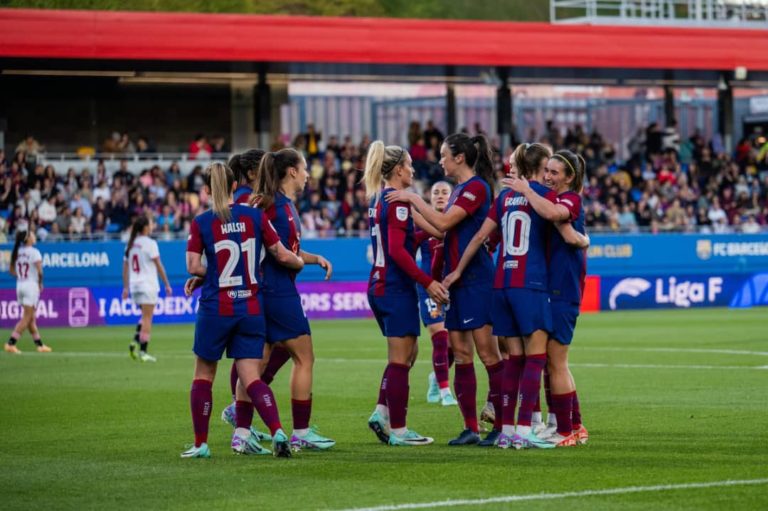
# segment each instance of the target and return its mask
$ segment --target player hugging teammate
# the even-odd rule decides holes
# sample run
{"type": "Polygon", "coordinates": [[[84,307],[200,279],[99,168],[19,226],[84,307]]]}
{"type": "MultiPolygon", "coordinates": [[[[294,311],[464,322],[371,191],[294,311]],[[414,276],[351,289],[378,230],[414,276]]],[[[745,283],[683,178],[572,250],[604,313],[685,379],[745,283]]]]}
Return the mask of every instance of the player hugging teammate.
{"type": "MultiPolygon", "coordinates": [[[[389,187],[381,192],[391,210],[394,205],[396,214],[385,217],[410,223],[412,218],[428,235],[444,240],[442,255],[435,258],[444,260],[443,285],[450,290],[450,303],[444,308],[451,349],[456,363],[454,389],[464,421],[464,430],[448,444],[529,448],[565,447],[587,442],[588,434],[582,423],[574,381],[568,368],[567,355],[579,311],[585,276],[585,250],[590,242],[584,231],[584,215],[580,195],[585,173],[584,160],[568,151],[554,153],[541,144],[521,144],[511,156],[511,176],[503,181],[505,188],[494,198],[490,152],[486,138],[457,134],[447,137],[441,148],[441,164],[447,177],[455,182],[455,188],[442,212],[428,205],[418,194],[407,191],[408,179],[385,183],[389,187]],[[473,360],[474,348],[488,373],[489,399],[496,413],[492,431],[482,440],[479,435],[476,401],[477,386],[473,360]],[[533,420],[544,372],[547,379],[548,424],[533,420]],[[494,245],[499,246],[494,269],[490,251],[494,245]]],[[[397,371],[389,368],[382,381],[379,403],[368,424],[381,440],[402,446],[390,414],[397,395],[390,397],[386,390],[399,380],[397,371]]],[[[371,281],[371,304],[383,333],[389,325],[375,294],[394,267],[375,258],[371,281]]],[[[371,233],[375,256],[382,252],[381,202],[373,203],[371,233]]],[[[435,285],[430,278],[415,274],[410,279],[423,287],[435,285]]],[[[391,171],[401,164],[393,148],[391,171]]],[[[406,357],[401,362],[404,374],[413,361],[406,357]]],[[[411,317],[406,310],[395,311],[397,319],[411,317]]],[[[418,324],[406,332],[415,338],[418,334],[418,324]]],[[[397,427],[405,427],[399,415],[397,427]]],[[[370,195],[373,186],[366,181],[370,195]]],[[[406,237],[405,248],[411,247],[406,237]]]]}

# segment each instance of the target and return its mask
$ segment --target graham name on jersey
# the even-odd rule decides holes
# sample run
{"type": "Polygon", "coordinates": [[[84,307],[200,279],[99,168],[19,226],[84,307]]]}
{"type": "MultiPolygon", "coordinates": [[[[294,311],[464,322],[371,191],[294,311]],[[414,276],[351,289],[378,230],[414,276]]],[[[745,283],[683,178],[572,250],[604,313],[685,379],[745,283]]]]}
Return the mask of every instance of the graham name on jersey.
{"type": "Polygon", "coordinates": [[[512,197],[509,197],[505,199],[504,207],[515,206],[524,206],[528,205],[528,201],[526,197],[522,196],[516,196],[512,197]]]}
{"type": "Polygon", "coordinates": [[[241,233],[246,231],[246,227],[244,222],[232,222],[226,223],[221,225],[222,234],[241,233]]]}

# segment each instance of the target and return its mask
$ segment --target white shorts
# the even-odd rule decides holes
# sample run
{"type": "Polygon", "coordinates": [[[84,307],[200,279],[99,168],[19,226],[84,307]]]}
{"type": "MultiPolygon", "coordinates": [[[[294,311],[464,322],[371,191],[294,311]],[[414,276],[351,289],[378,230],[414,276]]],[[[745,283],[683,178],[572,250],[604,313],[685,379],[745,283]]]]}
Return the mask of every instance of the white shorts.
{"type": "Polygon", "coordinates": [[[30,306],[35,307],[39,301],[40,291],[39,286],[33,282],[27,282],[17,285],[17,302],[23,306],[30,306]]]}
{"type": "Polygon", "coordinates": [[[134,304],[141,305],[155,305],[158,301],[159,289],[143,289],[137,289],[131,290],[131,298],[134,304]]]}

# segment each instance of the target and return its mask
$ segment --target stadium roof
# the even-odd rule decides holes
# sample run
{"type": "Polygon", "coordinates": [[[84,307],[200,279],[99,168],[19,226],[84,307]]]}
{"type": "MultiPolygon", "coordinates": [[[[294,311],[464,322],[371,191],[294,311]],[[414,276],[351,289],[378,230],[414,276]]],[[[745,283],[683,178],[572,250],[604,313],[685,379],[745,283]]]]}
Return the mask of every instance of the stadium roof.
{"type": "Polygon", "coordinates": [[[749,72],[748,84],[765,86],[768,81],[768,32],[760,30],[647,27],[571,26],[530,23],[288,16],[13,9],[0,9],[0,66],[4,72],[23,69],[158,70],[217,71],[249,71],[256,63],[266,67],[267,72],[297,75],[464,77],[476,81],[482,80],[480,68],[506,69],[512,79],[543,82],[554,79],[565,82],[650,80],[672,82],[716,81],[720,72],[746,68],[749,72]]]}

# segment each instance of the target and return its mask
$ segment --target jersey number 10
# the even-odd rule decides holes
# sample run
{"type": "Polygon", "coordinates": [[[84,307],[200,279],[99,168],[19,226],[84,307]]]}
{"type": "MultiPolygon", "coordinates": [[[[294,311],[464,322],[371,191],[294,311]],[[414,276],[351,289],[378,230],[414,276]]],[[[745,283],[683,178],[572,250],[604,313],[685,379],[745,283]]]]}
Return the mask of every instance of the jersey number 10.
{"type": "Polygon", "coordinates": [[[512,211],[504,214],[502,221],[502,231],[504,243],[504,255],[515,256],[522,256],[528,253],[531,224],[531,219],[527,212],[521,211],[512,211]]]}

